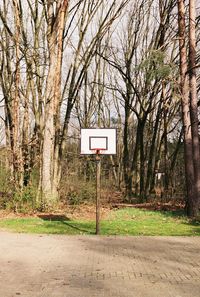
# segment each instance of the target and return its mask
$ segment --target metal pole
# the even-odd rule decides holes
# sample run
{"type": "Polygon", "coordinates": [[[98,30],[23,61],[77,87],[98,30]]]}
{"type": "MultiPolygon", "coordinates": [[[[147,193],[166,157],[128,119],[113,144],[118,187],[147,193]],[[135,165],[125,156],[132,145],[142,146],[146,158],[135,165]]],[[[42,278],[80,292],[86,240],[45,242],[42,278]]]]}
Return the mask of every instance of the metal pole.
{"type": "Polygon", "coordinates": [[[96,157],[96,235],[100,234],[100,204],[101,186],[100,182],[101,172],[101,161],[100,157],[99,152],[97,152],[96,157]]]}

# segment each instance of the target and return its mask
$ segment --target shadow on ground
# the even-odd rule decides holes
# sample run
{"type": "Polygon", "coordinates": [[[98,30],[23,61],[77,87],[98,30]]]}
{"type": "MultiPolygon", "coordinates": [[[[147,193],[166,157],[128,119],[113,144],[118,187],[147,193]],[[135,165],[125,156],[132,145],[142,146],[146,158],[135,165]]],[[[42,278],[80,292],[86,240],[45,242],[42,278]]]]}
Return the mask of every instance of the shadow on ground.
{"type": "Polygon", "coordinates": [[[91,231],[91,223],[87,222],[78,223],[74,222],[71,221],[68,217],[64,215],[54,214],[39,214],[41,215],[37,215],[41,220],[52,222],[50,221],[58,222],[62,224],[67,226],[68,227],[78,231],[83,232],[83,233],[92,235],[96,233],[93,231],[91,231]]]}
{"type": "Polygon", "coordinates": [[[162,215],[166,217],[167,218],[172,218],[176,219],[180,218],[184,218],[187,220],[182,224],[187,225],[194,227],[193,230],[196,233],[194,234],[200,236],[200,217],[197,219],[189,219],[187,218],[184,210],[177,210],[175,211],[161,211],[162,215]]]}
{"type": "Polygon", "coordinates": [[[38,214],[40,215],[36,215],[41,219],[42,219],[46,221],[62,221],[60,222],[66,221],[70,221],[70,220],[67,216],[63,215],[55,214],[38,214]]]}

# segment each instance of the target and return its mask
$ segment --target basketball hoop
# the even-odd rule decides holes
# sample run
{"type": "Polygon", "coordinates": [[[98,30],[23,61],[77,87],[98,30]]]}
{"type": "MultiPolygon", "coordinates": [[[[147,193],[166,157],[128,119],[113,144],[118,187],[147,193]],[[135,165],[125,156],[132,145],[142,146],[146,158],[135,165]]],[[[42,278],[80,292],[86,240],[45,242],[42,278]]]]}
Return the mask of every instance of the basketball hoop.
{"type": "Polygon", "coordinates": [[[103,152],[107,149],[103,148],[94,148],[92,149],[91,150],[92,154],[96,155],[100,155],[105,153],[103,152]]]}
{"type": "Polygon", "coordinates": [[[116,135],[117,137],[116,129],[112,128],[104,129],[94,129],[91,128],[87,129],[81,129],[81,140],[80,144],[81,154],[84,155],[95,155],[96,167],[96,234],[100,234],[100,207],[101,187],[100,179],[101,175],[101,155],[115,155],[116,153],[117,144],[116,135]]]}
{"type": "Polygon", "coordinates": [[[82,155],[111,155],[115,155],[116,153],[117,144],[116,135],[116,129],[112,128],[104,129],[94,129],[90,128],[92,129],[81,129],[80,150],[82,155]]]}

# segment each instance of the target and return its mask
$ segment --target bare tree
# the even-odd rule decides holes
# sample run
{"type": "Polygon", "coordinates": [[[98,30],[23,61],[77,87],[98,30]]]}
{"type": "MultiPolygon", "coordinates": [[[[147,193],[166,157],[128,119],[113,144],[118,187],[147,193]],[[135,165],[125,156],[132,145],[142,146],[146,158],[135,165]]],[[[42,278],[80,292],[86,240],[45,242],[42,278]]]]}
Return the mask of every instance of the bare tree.
{"type": "Polygon", "coordinates": [[[190,0],[189,3],[189,70],[190,92],[190,110],[191,124],[192,140],[193,156],[194,176],[194,180],[195,198],[194,205],[188,204],[188,214],[194,216],[198,216],[198,210],[200,202],[200,147],[199,143],[198,122],[199,122],[198,117],[198,106],[197,89],[196,66],[196,0],[190,0]]]}
{"type": "MultiPolygon", "coordinates": [[[[58,147],[58,165],[55,177],[56,183],[58,185],[61,177],[62,161],[64,151],[65,153],[67,134],[68,134],[69,124],[71,113],[75,103],[79,98],[81,88],[85,81],[88,74],[88,67],[93,64],[95,60],[94,59],[96,52],[97,46],[104,37],[113,23],[119,16],[123,9],[129,1],[127,0],[123,0],[118,2],[114,1],[110,2],[104,0],[97,2],[92,2],[93,4],[83,1],[82,6],[80,6],[81,12],[81,17],[78,21],[78,34],[79,38],[75,48],[73,56],[72,63],[69,65],[63,91],[64,104],[67,100],[66,108],[64,110],[65,113],[64,118],[63,125],[61,125],[61,135],[58,147]],[[93,32],[91,32],[91,26],[93,26],[93,32]],[[101,17],[94,18],[99,15],[101,17]]],[[[66,31],[69,35],[69,30],[66,31]]]]}
{"type": "Polygon", "coordinates": [[[68,5],[68,0],[59,1],[48,1],[44,4],[47,24],[47,39],[49,59],[49,65],[46,85],[45,94],[45,102],[43,134],[42,155],[42,164],[41,187],[41,192],[44,203],[51,205],[57,198],[57,190],[54,186],[53,181],[55,166],[55,159],[56,157],[54,153],[55,145],[55,141],[58,136],[60,126],[59,119],[61,95],[61,70],[62,66],[63,44],[63,33],[64,35],[66,17],[68,5]]]}
{"type": "Polygon", "coordinates": [[[11,172],[15,187],[17,191],[21,190],[23,186],[23,165],[21,145],[20,122],[20,105],[21,97],[20,93],[21,75],[21,68],[20,66],[21,62],[21,58],[20,43],[21,37],[20,12],[19,1],[13,0],[9,7],[4,0],[3,6],[3,10],[0,11],[1,19],[6,28],[2,32],[2,36],[3,36],[1,44],[2,53],[1,62],[1,82],[3,94],[5,101],[5,118],[6,128],[7,142],[10,146],[12,158],[11,164],[11,172]],[[14,33],[11,32],[8,27],[6,22],[6,18],[9,12],[9,8],[13,12],[15,29],[14,33]],[[12,56],[13,61],[14,62],[10,61],[12,56]]]}
{"type": "MultiPolygon", "coordinates": [[[[112,88],[118,91],[119,96],[122,98],[124,110],[124,126],[123,141],[124,147],[123,158],[124,178],[126,190],[126,196],[130,199],[133,193],[133,187],[135,188],[135,192],[139,191],[141,201],[145,199],[152,183],[151,179],[155,166],[156,146],[159,147],[158,140],[163,141],[163,138],[158,138],[161,128],[160,120],[163,114],[163,109],[169,102],[168,95],[171,99],[171,94],[167,90],[167,96],[161,96],[161,90],[165,80],[169,82],[170,64],[166,59],[169,49],[170,31],[169,26],[174,6],[173,1],[159,2],[159,6],[160,22],[156,24],[150,14],[154,13],[154,2],[144,1],[137,2],[133,7],[128,19],[127,25],[123,32],[123,36],[120,38],[122,53],[119,48],[115,53],[115,45],[110,46],[112,54],[108,57],[103,57],[115,70],[120,78],[116,79],[116,83],[112,88]],[[134,123],[134,131],[131,131],[131,122],[134,123]]],[[[165,141],[167,142],[166,122],[167,118],[166,109],[165,110],[165,141]]]]}
{"type": "Polygon", "coordinates": [[[190,112],[189,89],[189,84],[188,71],[187,60],[186,37],[185,13],[184,0],[178,0],[178,12],[179,34],[179,38],[180,60],[180,64],[181,86],[181,92],[182,114],[183,123],[184,133],[183,131],[184,137],[185,161],[185,173],[186,177],[187,197],[187,204],[188,214],[192,216],[194,215],[195,207],[195,200],[194,179],[194,164],[190,161],[193,160],[192,140],[191,127],[190,112]]]}

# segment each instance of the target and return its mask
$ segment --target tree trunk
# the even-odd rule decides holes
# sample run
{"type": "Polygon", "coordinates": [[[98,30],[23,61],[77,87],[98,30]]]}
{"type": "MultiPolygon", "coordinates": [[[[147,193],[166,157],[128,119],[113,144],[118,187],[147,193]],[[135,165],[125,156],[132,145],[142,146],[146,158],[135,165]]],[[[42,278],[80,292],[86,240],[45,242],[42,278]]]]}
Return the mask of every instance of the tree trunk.
{"type": "Polygon", "coordinates": [[[168,123],[167,121],[168,111],[166,95],[166,86],[165,82],[163,82],[162,87],[162,96],[164,104],[163,114],[164,120],[163,126],[164,126],[163,132],[164,148],[164,185],[164,195],[167,195],[169,184],[169,171],[168,166],[169,168],[168,159],[168,123]]]}
{"type": "Polygon", "coordinates": [[[145,162],[144,145],[144,130],[146,119],[146,117],[144,117],[141,121],[140,119],[138,124],[140,128],[139,129],[140,133],[139,137],[140,141],[139,148],[140,146],[140,202],[144,202],[145,199],[146,201],[145,192],[145,162]]]}
{"type": "Polygon", "coordinates": [[[158,132],[160,119],[161,113],[162,101],[160,100],[157,113],[156,115],[155,124],[153,130],[153,134],[150,147],[148,161],[147,174],[145,188],[145,196],[148,196],[150,193],[151,186],[153,177],[153,173],[155,164],[156,150],[156,140],[158,132]]]}
{"type": "Polygon", "coordinates": [[[123,158],[123,170],[124,174],[125,190],[125,198],[129,200],[132,194],[132,188],[130,182],[130,173],[129,158],[129,154],[128,137],[129,119],[130,113],[128,104],[125,101],[125,117],[124,130],[123,141],[124,145],[123,158]]]}
{"type": "Polygon", "coordinates": [[[187,70],[187,58],[186,43],[185,36],[186,38],[185,15],[185,9],[183,0],[178,0],[178,15],[179,37],[180,63],[181,88],[181,94],[182,116],[183,125],[184,143],[184,151],[185,169],[186,183],[187,195],[187,199],[186,203],[187,213],[189,216],[193,216],[196,214],[195,205],[195,200],[194,177],[194,168],[192,160],[193,160],[192,140],[191,129],[190,113],[189,98],[189,86],[187,70]]]}
{"type": "Polygon", "coordinates": [[[45,114],[44,133],[42,157],[41,191],[44,205],[50,206],[56,202],[58,197],[58,186],[59,178],[58,161],[60,134],[60,117],[61,95],[61,68],[62,64],[63,42],[63,36],[65,20],[68,4],[68,0],[59,0],[56,5],[56,11],[54,14],[54,7],[52,2],[47,3],[48,18],[47,21],[48,22],[47,37],[50,61],[47,82],[45,99],[46,101],[45,114]]]}
{"type": "Polygon", "coordinates": [[[24,115],[23,119],[22,136],[22,148],[23,166],[24,170],[23,183],[24,186],[27,186],[29,182],[30,178],[30,155],[28,141],[29,143],[29,100],[28,102],[29,94],[29,86],[27,89],[26,95],[24,99],[24,115]]]}
{"type": "Polygon", "coordinates": [[[13,138],[13,145],[12,149],[13,161],[13,172],[14,182],[16,190],[21,190],[23,186],[23,167],[21,155],[20,144],[20,137],[19,116],[20,96],[20,92],[19,94],[20,86],[20,32],[20,25],[19,8],[19,4],[17,0],[13,0],[13,4],[15,19],[15,43],[16,41],[15,48],[16,59],[15,78],[13,96],[12,114],[13,120],[13,126],[11,127],[13,138]]]}
{"type": "Polygon", "coordinates": [[[188,210],[193,216],[197,216],[198,214],[200,198],[200,149],[199,144],[198,121],[198,106],[197,89],[196,68],[195,70],[196,64],[196,38],[195,34],[196,28],[195,30],[196,18],[196,0],[190,0],[189,5],[189,69],[190,91],[190,107],[191,127],[192,135],[193,155],[194,177],[194,183],[196,193],[195,200],[195,205],[192,205],[192,210],[188,210]]]}

